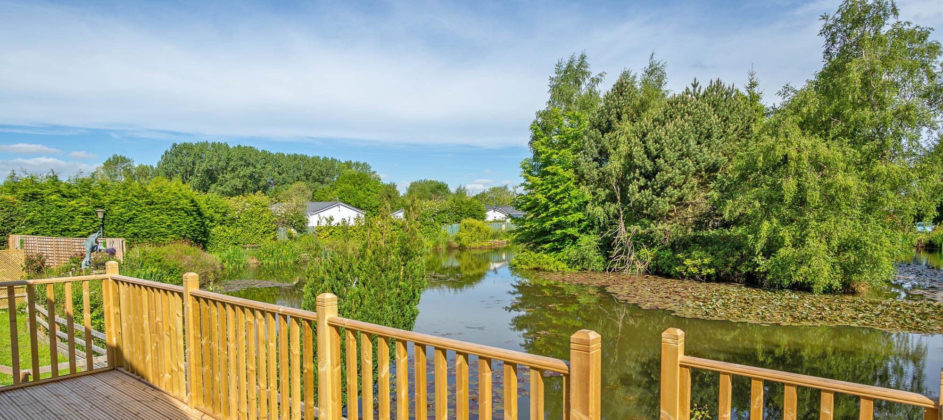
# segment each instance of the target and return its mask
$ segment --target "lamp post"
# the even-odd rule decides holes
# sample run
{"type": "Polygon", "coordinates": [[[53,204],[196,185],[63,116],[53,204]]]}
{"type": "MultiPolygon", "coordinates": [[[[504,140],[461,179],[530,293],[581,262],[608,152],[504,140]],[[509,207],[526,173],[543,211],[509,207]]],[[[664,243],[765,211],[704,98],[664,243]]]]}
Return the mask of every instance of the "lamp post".
{"type": "Polygon", "coordinates": [[[103,232],[104,223],[105,209],[101,208],[96,208],[95,212],[97,216],[100,221],[99,235],[100,237],[104,237],[103,232]]]}

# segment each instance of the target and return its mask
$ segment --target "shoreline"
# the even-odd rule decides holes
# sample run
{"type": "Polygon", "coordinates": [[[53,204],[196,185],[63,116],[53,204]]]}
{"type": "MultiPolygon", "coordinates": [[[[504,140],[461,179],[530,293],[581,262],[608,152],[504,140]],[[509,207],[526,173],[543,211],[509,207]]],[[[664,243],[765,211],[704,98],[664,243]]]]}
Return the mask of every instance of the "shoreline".
{"type": "Polygon", "coordinates": [[[729,283],[714,283],[664,278],[654,276],[588,272],[559,273],[535,272],[543,278],[562,282],[602,287],[621,302],[637,305],[643,309],[663,309],[681,317],[738,322],[800,326],[835,326],[868,327],[890,332],[903,332],[925,334],[943,334],[943,304],[926,300],[904,300],[885,298],[872,298],[850,295],[822,295],[784,290],[771,291],[729,283]]]}

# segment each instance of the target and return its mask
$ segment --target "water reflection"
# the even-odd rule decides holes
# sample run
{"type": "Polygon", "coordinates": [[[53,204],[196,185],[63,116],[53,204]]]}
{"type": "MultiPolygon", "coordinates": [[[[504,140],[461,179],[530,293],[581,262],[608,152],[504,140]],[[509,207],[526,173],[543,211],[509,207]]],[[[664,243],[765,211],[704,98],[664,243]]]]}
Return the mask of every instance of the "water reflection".
{"type": "MultiPolygon", "coordinates": [[[[569,355],[569,335],[582,328],[594,329],[603,336],[603,409],[605,419],[657,418],[661,331],[674,326],[686,331],[688,354],[714,359],[917,392],[931,396],[938,395],[940,370],[943,366],[943,335],[889,333],[870,329],[843,327],[785,327],[680,318],[660,310],[644,310],[621,303],[600,289],[548,281],[532,274],[517,272],[506,266],[512,251],[500,250],[443,253],[430,256],[427,265],[433,274],[419,304],[419,313],[414,330],[473,342],[567,359],[569,355]]],[[[716,413],[718,382],[717,374],[698,372],[692,378],[693,403],[716,413]]],[[[240,291],[242,297],[300,307],[300,294],[297,290],[240,291]]],[[[749,382],[745,378],[734,378],[734,418],[748,418],[749,382]]],[[[560,418],[562,396],[559,378],[549,378],[546,383],[547,418],[560,418]]],[[[922,418],[920,411],[899,405],[875,403],[877,418],[922,418]]],[[[781,418],[782,385],[768,383],[765,389],[767,418],[781,418]]],[[[819,402],[819,393],[799,389],[800,418],[815,418],[819,402]]],[[[857,418],[857,399],[835,395],[836,418],[857,418]]],[[[526,372],[521,372],[520,418],[527,417],[526,372]]],[[[496,376],[500,376],[500,366],[494,366],[496,376]]]]}

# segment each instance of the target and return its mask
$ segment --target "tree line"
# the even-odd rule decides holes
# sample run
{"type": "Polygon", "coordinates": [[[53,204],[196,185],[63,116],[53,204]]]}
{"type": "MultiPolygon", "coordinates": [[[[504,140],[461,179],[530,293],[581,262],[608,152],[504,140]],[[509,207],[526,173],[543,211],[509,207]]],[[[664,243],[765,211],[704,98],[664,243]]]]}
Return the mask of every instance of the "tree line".
{"type": "Polygon", "coordinates": [[[599,90],[604,75],[592,73],[585,53],[559,61],[549,84],[549,100],[531,125],[530,157],[521,162],[524,194],[516,198],[516,205],[527,214],[520,224],[518,238],[544,259],[557,260],[573,269],[616,270],[715,281],[733,281],[774,288],[794,288],[822,292],[841,292],[863,284],[878,284],[891,279],[899,252],[907,247],[916,221],[938,218],[943,190],[940,122],[943,118],[943,67],[940,42],[930,39],[931,29],[900,21],[894,2],[847,0],[832,14],[822,16],[823,66],[802,87],[783,86],[778,105],[765,106],[756,76],[750,71],[748,84],[741,89],[721,81],[693,82],[680,93],[666,89],[666,64],[652,57],[641,72],[624,71],[605,94],[599,90]]]}

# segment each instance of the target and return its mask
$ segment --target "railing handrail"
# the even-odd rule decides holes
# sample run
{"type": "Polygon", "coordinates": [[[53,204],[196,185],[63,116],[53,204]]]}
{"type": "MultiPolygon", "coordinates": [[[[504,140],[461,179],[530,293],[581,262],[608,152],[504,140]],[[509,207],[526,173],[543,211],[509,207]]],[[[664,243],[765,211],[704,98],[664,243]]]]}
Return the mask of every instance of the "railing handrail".
{"type": "Polygon", "coordinates": [[[10,281],[6,281],[0,282],[0,287],[17,286],[36,285],[55,284],[59,283],[76,282],[92,280],[104,280],[110,277],[105,274],[92,274],[94,275],[89,275],[66,277],[60,277],[40,279],[34,279],[10,281]]]}
{"type": "Polygon", "coordinates": [[[331,326],[342,327],[386,337],[454,351],[518,364],[559,373],[565,375],[569,373],[569,367],[565,361],[559,359],[462,341],[453,339],[410,331],[339,317],[333,317],[328,322],[331,326]]]}
{"type": "Polygon", "coordinates": [[[138,285],[182,294],[184,290],[182,286],[148,280],[120,275],[108,275],[107,278],[114,280],[138,285]]]}
{"type": "Polygon", "coordinates": [[[756,367],[684,355],[680,360],[681,366],[709,370],[717,372],[787,384],[867,398],[913,405],[928,408],[936,408],[936,402],[924,395],[912,392],[855,383],[801,374],[756,367]]]}

